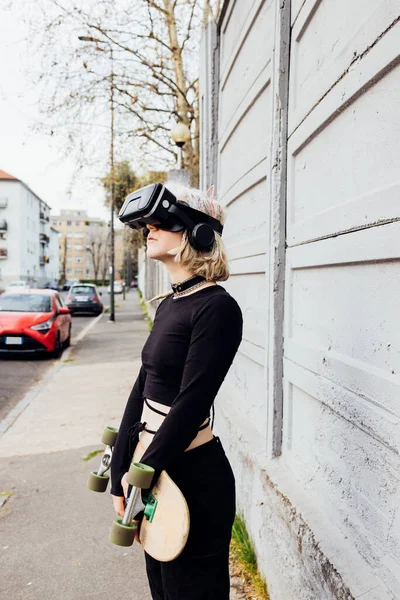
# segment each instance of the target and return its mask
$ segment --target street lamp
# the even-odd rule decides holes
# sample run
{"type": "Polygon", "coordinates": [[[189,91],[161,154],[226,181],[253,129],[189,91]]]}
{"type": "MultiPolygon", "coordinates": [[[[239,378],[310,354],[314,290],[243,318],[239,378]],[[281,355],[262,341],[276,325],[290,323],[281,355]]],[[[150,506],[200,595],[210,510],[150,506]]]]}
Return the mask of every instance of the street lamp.
{"type": "Polygon", "coordinates": [[[178,160],[177,167],[180,171],[182,168],[183,158],[182,153],[183,155],[182,149],[184,145],[190,138],[190,131],[187,125],[182,122],[179,122],[172,126],[170,133],[171,137],[177,146],[178,148],[178,160]]]}
{"type": "MultiPolygon", "coordinates": [[[[79,41],[89,42],[99,44],[106,44],[109,48],[111,64],[110,83],[110,105],[111,109],[110,146],[110,171],[111,175],[110,190],[110,249],[110,266],[109,270],[110,274],[110,311],[109,322],[115,322],[115,298],[114,289],[115,267],[115,247],[114,224],[114,137],[114,76],[113,53],[113,49],[110,43],[91,36],[78,36],[79,41]]],[[[99,47],[95,48],[100,51],[107,52],[99,47]]]]}

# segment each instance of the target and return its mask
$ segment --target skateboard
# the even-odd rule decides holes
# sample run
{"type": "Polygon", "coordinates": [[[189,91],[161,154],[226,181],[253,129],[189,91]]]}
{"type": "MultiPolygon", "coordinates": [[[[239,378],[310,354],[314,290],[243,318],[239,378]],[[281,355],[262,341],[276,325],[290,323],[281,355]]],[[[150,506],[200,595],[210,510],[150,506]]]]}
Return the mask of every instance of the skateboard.
{"type": "MultiPolygon", "coordinates": [[[[126,502],[124,517],[114,519],[109,539],[112,543],[122,546],[132,546],[138,525],[134,523],[135,517],[143,513],[139,531],[139,539],[145,551],[155,559],[165,563],[179,557],[184,548],[188,537],[190,526],[190,515],[186,501],[181,491],[169,476],[165,470],[161,473],[155,485],[151,487],[154,470],[150,467],[139,462],[145,451],[144,446],[138,441],[127,477],[128,483],[133,487],[126,502]],[[150,492],[145,495],[142,501],[142,489],[146,491],[150,488],[150,492]]],[[[99,469],[90,474],[87,487],[94,492],[106,492],[109,479],[107,472],[110,467],[113,448],[118,432],[116,428],[106,427],[101,440],[106,446],[102,456],[99,469]]]]}

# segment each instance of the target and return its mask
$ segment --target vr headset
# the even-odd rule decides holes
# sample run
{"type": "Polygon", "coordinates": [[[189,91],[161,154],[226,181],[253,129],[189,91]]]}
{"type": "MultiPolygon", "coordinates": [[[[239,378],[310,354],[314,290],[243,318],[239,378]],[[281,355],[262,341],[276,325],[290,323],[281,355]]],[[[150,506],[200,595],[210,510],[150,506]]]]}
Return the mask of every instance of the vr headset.
{"type": "Polygon", "coordinates": [[[222,235],[223,227],[218,220],[200,211],[194,209],[184,202],[178,202],[175,196],[163,185],[158,182],[144,187],[128,195],[119,213],[118,217],[122,223],[126,224],[133,229],[145,228],[148,223],[160,229],[175,232],[187,230],[188,239],[191,246],[197,250],[208,251],[212,249],[215,239],[215,231],[222,235]]]}

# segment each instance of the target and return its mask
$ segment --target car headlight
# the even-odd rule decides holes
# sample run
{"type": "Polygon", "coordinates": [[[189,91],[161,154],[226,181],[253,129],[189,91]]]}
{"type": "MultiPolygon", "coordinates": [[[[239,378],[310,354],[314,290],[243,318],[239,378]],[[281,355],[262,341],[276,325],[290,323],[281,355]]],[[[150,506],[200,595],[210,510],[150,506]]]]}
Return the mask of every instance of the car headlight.
{"type": "Polygon", "coordinates": [[[46,333],[51,329],[52,325],[53,319],[48,319],[47,321],[39,323],[30,327],[32,329],[36,331],[40,331],[42,333],[46,333]]]}

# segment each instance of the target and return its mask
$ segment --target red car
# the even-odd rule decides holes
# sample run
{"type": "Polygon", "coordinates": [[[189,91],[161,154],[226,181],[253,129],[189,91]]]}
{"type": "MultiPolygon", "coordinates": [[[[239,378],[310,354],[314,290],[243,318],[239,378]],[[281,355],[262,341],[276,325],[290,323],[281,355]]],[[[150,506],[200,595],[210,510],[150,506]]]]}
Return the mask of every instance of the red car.
{"type": "Polygon", "coordinates": [[[34,289],[18,290],[6,292],[0,295],[0,353],[46,353],[52,357],[58,357],[61,353],[62,349],[70,344],[71,336],[71,316],[60,295],[55,290],[34,289]]]}

